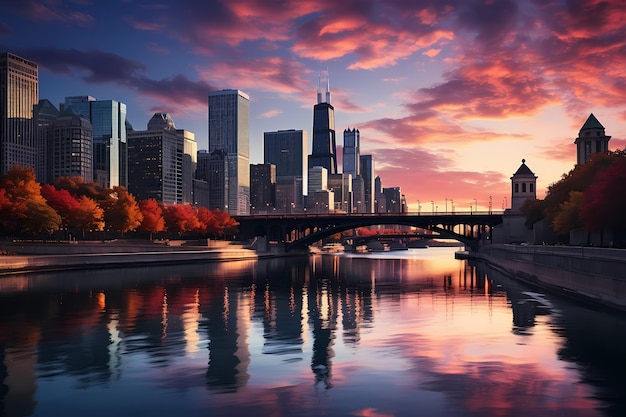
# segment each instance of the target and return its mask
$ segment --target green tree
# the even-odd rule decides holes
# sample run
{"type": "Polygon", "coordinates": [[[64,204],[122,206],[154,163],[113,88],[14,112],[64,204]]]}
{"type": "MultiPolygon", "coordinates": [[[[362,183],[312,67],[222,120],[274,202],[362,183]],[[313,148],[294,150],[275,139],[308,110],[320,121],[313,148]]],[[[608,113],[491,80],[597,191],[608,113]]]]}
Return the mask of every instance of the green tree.
{"type": "Polygon", "coordinates": [[[37,200],[30,200],[25,202],[26,212],[25,211],[26,217],[23,223],[23,231],[35,235],[43,233],[51,233],[54,231],[59,230],[62,220],[58,213],[54,209],[47,205],[43,199],[39,199],[37,200]]]}
{"type": "Polygon", "coordinates": [[[575,230],[583,230],[583,225],[579,215],[582,206],[583,196],[584,196],[583,192],[577,191],[571,191],[569,195],[569,199],[561,204],[559,213],[555,217],[552,225],[554,231],[558,234],[564,235],[569,234],[570,231],[575,230]]]}

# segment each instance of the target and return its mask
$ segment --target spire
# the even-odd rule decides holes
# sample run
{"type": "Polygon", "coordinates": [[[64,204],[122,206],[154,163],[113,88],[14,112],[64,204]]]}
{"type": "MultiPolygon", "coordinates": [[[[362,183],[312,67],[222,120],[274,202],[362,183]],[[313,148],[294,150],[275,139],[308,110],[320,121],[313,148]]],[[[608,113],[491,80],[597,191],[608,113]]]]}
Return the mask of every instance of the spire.
{"type": "Polygon", "coordinates": [[[321,71],[318,79],[317,100],[318,104],[322,103],[326,103],[330,104],[330,86],[329,82],[328,69],[325,71],[321,71]],[[325,102],[322,94],[322,82],[325,81],[325,102]]]}
{"type": "Polygon", "coordinates": [[[581,130],[594,129],[604,129],[604,128],[594,115],[592,112],[582,127],[581,130]]]}

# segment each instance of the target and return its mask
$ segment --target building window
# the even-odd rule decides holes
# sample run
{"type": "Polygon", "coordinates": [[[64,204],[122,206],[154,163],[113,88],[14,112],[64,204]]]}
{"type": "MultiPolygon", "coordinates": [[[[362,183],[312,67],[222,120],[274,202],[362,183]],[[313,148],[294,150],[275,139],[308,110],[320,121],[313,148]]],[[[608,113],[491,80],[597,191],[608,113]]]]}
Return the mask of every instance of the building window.
{"type": "Polygon", "coordinates": [[[534,191],[534,185],[535,184],[531,183],[529,185],[529,190],[532,194],[534,191]]]}
{"type": "Polygon", "coordinates": [[[518,193],[519,191],[519,185],[520,184],[516,183],[514,189],[515,187],[515,193],[518,193]]]}
{"type": "Polygon", "coordinates": [[[522,192],[525,193],[526,191],[526,183],[522,183],[522,192]]]}

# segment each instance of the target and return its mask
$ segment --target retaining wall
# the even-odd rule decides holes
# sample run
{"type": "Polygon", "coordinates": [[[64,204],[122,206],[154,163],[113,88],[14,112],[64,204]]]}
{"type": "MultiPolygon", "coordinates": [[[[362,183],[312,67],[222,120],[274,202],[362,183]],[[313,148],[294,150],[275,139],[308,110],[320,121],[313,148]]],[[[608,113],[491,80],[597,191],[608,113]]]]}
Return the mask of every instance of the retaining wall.
{"type": "Polygon", "coordinates": [[[472,255],[502,269],[518,278],[533,284],[564,293],[571,296],[580,297],[610,307],[626,310],[626,250],[616,249],[585,247],[553,246],[532,245],[528,246],[512,245],[485,245],[472,255]]]}

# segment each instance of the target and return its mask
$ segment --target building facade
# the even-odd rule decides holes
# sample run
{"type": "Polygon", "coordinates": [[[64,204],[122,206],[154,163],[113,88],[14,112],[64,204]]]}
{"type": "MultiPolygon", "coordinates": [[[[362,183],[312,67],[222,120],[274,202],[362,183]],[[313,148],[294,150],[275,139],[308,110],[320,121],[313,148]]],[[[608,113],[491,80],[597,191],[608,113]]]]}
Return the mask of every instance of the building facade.
{"type": "Polygon", "coordinates": [[[38,64],[8,52],[0,53],[0,175],[5,175],[14,166],[30,168],[37,172],[37,165],[36,131],[34,123],[34,110],[38,102],[38,64]]]}
{"type": "Polygon", "coordinates": [[[127,132],[128,148],[128,171],[129,179],[128,190],[138,200],[152,199],[165,204],[183,204],[183,138],[173,129],[163,129],[156,125],[152,125],[156,130],[136,131],[127,132]]]}
{"type": "Polygon", "coordinates": [[[219,151],[226,156],[226,171],[217,176],[222,184],[208,184],[211,192],[215,191],[228,184],[222,197],[210,196],[210,201],[225,201],[224,207],[209,207],[214,208],[226,209],[231,215],[244,215],[249,214],[250,206],[250,181],[249,144],[249,96],[240,90],[222,90],[209,93],[208,100],[208,114],[209,152],[213,155],[214,151],[219,151]]]}
{"type": "Polygon", "coordinates": [[[373,155],[360,155],[360,165],[361,177],[363,180],[363,209],[365,213],[376,213],[376,206],[375,202],[376,198],[375,185],[376,174],[375,171],[375,160],[373,155]]]}
{"type": "MultiPolygon", "coordinates": [[[[317,103],[314,107],[312,144],[312,152],[309,158],[308,167],[321,166],[326,168],[329,174],[337,174],[336,143],[335,122],[334,109],[330,101],[330,89],[327,75],[326,80],[325,94],[323,94],[319,85],[317,95],[317,103]]],[[[322,81],[320,78],[320,85],[322,81]]]]}
{"type": "Polygon", "coordinates": [[[292,130],[282,130],[270,132],[264,132],[264,164],[275,164],[277,178],[293,177],[298,179],[298,183],[302,184],[303,188],[297,193],[302,197],[296,198],[296,206],[303,209],[303,196],[307,195],[308,175],[308,162],[307,155],[308,143],[307,132],[302,130],[292,130]]]}
{"type": "Polygon", "coordinates": [[[81,114],[91,122],[93,130],[93,160],[94,182],[105,188],[111,188],[115,186],[121,186],[128,187],[128,171],[127,150],[126,129],[127,121],[126,116],[127,112],[125,104],[114,100],[97,100],[90,96],[74,96],[65,98],[64,109],[72,107],[77,114],[81,114]]]}
{"type": "MultiPolygon", "coordinates": [[[[35,115],[36,143],[37,152],[36,175],[38,182],[43,183],[48,183],[53,182],[51,173],[52,159],[53,152],[50,151],[52,146],[52,132],[53,124],[60,115],[59,110],[47,99],[41,99],[36,106],[35,115]]],[[[91,177],[85,182],[92,182],[91,177]]]]}
{"type": "Polygon", "coordinates": [[[250,172],[250,201],[251,203],[250,214],[268,214],[274,209],[276,201],[276,165],[272,164],[252,164],[250,172]]]}
{"type": "Polygon", "coordinates": [[[611,137],[605,134],[605,129],[592,113],[581,128],[575,142],[577,149],[577,164],[583,164],[589,161],[589,160],[594,153],[604,152],[604,153],[608,152],[608,144],[611,137]]]}
{"type": "Polygon", "coordinates": [[[51,183],[62,177],[81,177],[85,183],[92,182],[93,174],[93,137],[92,126],[89,120],[78,114],[70,107],[58,116],[54,121],[52,125],[51,140],[48,145],[49,161],[49,172],[48,176],[51,183]]]}

